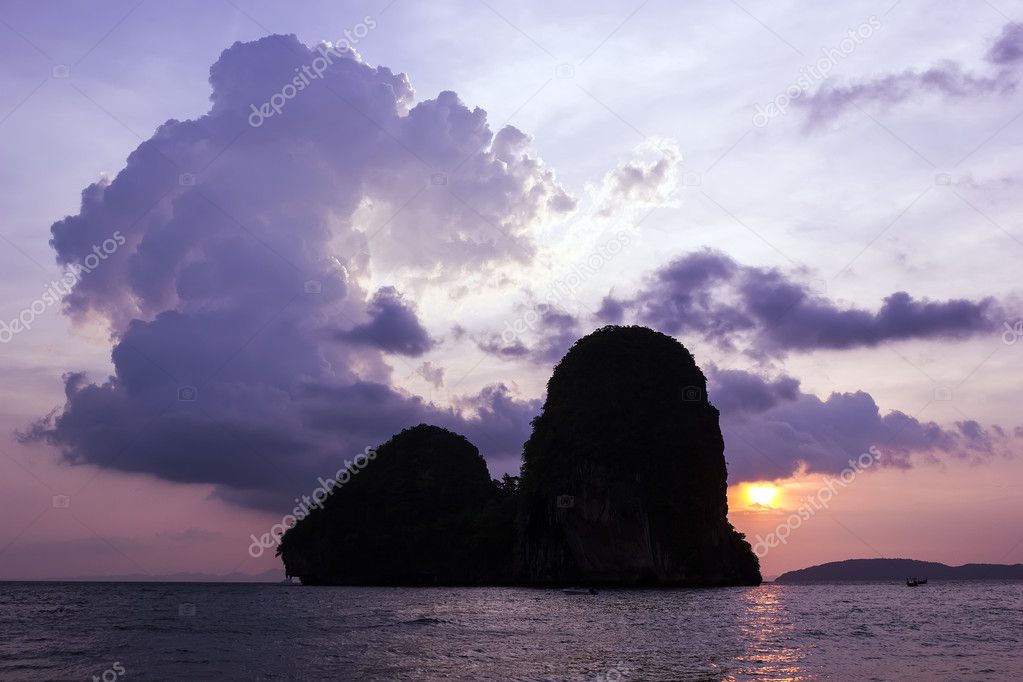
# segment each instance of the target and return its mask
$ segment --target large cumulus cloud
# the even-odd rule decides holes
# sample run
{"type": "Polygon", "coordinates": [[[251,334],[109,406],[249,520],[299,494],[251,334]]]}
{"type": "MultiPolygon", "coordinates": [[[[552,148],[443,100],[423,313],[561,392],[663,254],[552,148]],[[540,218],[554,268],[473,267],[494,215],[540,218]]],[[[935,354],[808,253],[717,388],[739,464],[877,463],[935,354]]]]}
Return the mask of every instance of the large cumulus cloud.
{"type": "Polygon", "coordinates": [[[65,301],[65,311],[76,320],[101,320],[110,328],[114,376],[98,382],[75,372],[65,378],[65,406],[33,426],[26,437],[55,444],[69,461],[152,474],[169,480],[217,484],[220,494],[240,503],[270,506],[279,498],[306,490],[317,476],[332,473],[341,460],[411,424],[431,420],[473,435],[495,458],[517,454],[534,407],[498,385],[443,409],[391,386],[391,366],[428,352],[435,344],[412,303],[395,286],[369,291],[365,283],[378,271],[435,280],[532,260],[535,247],[530,235],[536,223],[575,207],[548,168],[528,152],[528,137],[510,126],[492,132],[482,109],[469,109],[451,91],[417,104],[406,76],[363,63],[353,51],[337,56],[300,91],[290,86],[309,67],[325,66],[326,55],[291,36],[272,36],[228,48],[210,70],[211,109],[197,120],[169,120],[135,150],[113,180],[95,183],[84,190],[80,212],[53,225],[51,242],[61,265],[79,264],[116,231],[125,243],[84,275],[65,301]],[[266,102],[281,104],[271,117],[253,116],[266,102]]]}

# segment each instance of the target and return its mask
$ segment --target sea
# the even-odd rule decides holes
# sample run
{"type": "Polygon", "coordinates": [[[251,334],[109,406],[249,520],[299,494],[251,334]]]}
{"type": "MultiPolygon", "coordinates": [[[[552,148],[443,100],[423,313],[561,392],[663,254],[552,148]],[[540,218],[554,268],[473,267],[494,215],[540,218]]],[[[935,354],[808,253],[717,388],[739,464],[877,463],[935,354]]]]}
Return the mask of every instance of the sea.
{"type": "Polygon", "coordinates": [[[0,582],[0,680],[101,680],[108,682],[151,680],[526,680],[618,682],[644,680],[1023,680],[1023,583],[952,582],[907,588],[903,582],[801,585],[764,584],[760,587],[640,591],[606,590],[596,595],[571,595],[548,589],[303,587],[266,584],[0,582]]]}

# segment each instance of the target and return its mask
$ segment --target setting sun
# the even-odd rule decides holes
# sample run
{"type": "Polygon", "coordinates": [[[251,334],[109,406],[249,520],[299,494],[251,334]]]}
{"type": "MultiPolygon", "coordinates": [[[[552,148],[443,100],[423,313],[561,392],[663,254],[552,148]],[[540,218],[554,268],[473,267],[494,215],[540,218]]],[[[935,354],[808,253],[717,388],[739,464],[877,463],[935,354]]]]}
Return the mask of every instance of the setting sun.
{"type": "Polygon", "coordinates": [[[778,489],[774,486],[770,484],[758,484],[746,487],[745,494],[750,502],[762,506],[770,506],[778,494],[778,489]]]}

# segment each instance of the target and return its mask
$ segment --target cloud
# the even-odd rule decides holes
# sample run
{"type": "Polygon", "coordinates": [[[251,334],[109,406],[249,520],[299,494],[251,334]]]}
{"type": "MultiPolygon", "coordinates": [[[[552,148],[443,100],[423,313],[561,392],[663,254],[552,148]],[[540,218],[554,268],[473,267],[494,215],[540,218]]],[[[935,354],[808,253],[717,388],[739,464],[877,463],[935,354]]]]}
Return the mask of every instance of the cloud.
{"type": "Polygon", "coordinates": [[[701,250],[678,257],[648,276],[642,288],[632,298],[605,298],[598,315],[604,323],[632,319],[671,334],[701,336],[729,350],[744,342],[748,353],[755,356],[780,356],[793,351],[871,347],[885,342],[912,339],[963,339],[997,329],[1003,316],[992,299],[974,301],[959,299],[944,301],[917,300],[905,292],[895,292],[886,297],[877,311],[841,307],[811,290],[810,286],[777,270],[742,265],[719,251],[701,250]]]}
{"type": "Polygon", "coordinates": [[[577,317],[553,305],[544,307],[538,321],[539,341],[532,351],[534,357],[538,362],[552,364],[561,359],[581,335],[579,324],[577,317]]]}
{"type": "Polygon", "coordinates": [[[444,386],[445,376],[445,368],[434,366],[430,361],[425,361],[417,368],[416,372],[429,382],[436,388],[440,388],[444,386]]]}
{"type": "Polygon", "coordinates": [[[468,411],[473,416],[458,423],[466,436],[484,452],[491,454],[491,466],[502,473],[519,474],[522,449],[531,432],[532,420],[540,413],[543,403],[543,399],[520,400],[515,398],[509,388],[504,383],[485,387],[476,395],[463,398],[458,406],[468,411]]]}
{"type": "Polygon", "coordinates": [[[596,215],[602,217],[610,217],[623,211],[669,205],[678,188],[678,167],[681,162],[682,155],[676,143],[669,141],[656,141],[637,148],[638,157],[622,163],[605,175],[599,188],[595,191],[596,215]]]}
{"type": "Polygon", "coordinates": [[[1000,65],[1011,65],[1023,60],[1023,23],[1009,23],[1003,27],[1002,33],[986,55],[987,60],[993,64],[1000,65]]]}
{"type": "Polygon", "coordinates": [[[991,75],[979,75],[971,73],[955,62],[947,60],[924,70],[908,69],[898,73],[876,76],[867,80],[844,84],[825,83],[813,94],[794,100],[793,104],[806,110],[806,125],[809,130],[819,127],[838,118],[850,108],[866,104],[878,104],[886,107],[895,105],[924,93],[934,93],[951,99],[966,99],[1012,91],[1018,83],[1017,65],[1023,55],[1023,24],[1011,23],[1003,27],[1002,33],[984,57],[992,69],[991,75]]]}
{"type": "Polygon", "coordinates": [[[615,299],[611,292],[601,300],[601,304],[596,313],[598,319],[607,324],[620,324],[625,315],[625,308],[622,302],[615,299]]]}
{"type": "Polygon", "coordinates": [[[353,386],[311,388],[305,406],[307,423],[324,432],[348,439],[355,435],[370,444],[380,442],[371,440],[374,434],[388,431],[394,423],[409,425],[432,423],[461,433],[474,443],[495,467],[505,471],[517,471],[523,443],[529,436],[531,419],[539,413],[542,403],[539,399],[519,400],[504,383],[485,387],[477,394],[459,397],[452,408],[440,408],[417,397],[401,395],[386,385],[364,382],[353,386]]]}
{"type": "Polygon", "coordinates": [[[799,397],[799,383],[796,379],[784,376],[772,381],[743,370],[719,370],[715,368],[712,373],[714,404],[723,414],[737,416],[764,412],[784,401],[793,401],[799,397]]]}
{"type": "MultiPolygon", "coordinates": [[[[111,334],[113,375],[100,381],[75,371],[64,376],[65,404],[27,429],[22,440],[50,443],[71,463],[146,474],[170,481],[213,484],[217,496],[236,504],[272,509],[311,489],[318,477],[332,475],[343,461],[408,426],[427,421],[464,433],[503,471],[514,471],[540,400],[519,398],[507,384],[493,384],[442,407],[393,386],[393,372],[419,369],[436,386],[444,376],[425,358],[436,345],[400,286],[368,287],[380,275],[436,281],[533,262],[537,227],[576,208],[551,171],[529,151],[529,137],[511,126],[492,132],[484,111],[467,107],[450,91],[416,104],[408,78],[346,54],[255,128],[248,119],[321,55],[291,36],[273,36],[227,48],[210,71],[211,111],[194,120],[169,120],[132,152],[120,173],[83,190],[80,212],[53,224],[51,241],[59,264],[80,263],[117,231],[125,242],[82,277],[63,304],[73,321],[103,321],[111,334]]],[[[871,345],[896,338],[969,337],[990,325],[991,301],[928,302],[896,292],[876,312],[840,308],[777,271],[745,267],[714,251],[683,256],[651,275],[635,298],[605,298],[600,316],[637,319],[670,332],[694,331],[725,345],[746,341],[756,353],[778,355],[793,350],[871,345]]],[[[868,394],[836,394],[824,400],[800,393],[792,378],[767,382],[723,373],[718,385],[730,455],[740,476],[773,471],[752,463],[762,454],[742,451],[743,438],[778,455],[777,471],[790,471],[797,460],[813,467],[831,466],[838,454],[876,437],[891,446],[895,463],[905,451],[984,448],[985,432],[966,421],[953,432],[893,412],[881,417],[868,394]]],[[[580,318],[554,305],[538,312],[536,336],[481,339],[501,354],[552,362],[585,330],[580,318]]],[[[624,165],[608,178],[607,194],[635,203],[661,202],[673,172],[665,159],[624,165]]]]}
{"type": "MultiPolygon", "coordinates": [[[[506,323],[500,335],[495,333],[470,336],[479,349],[488,354],[503,358],[527,358],[534,363],[553,366],[584,333],[579,318],[554,304],[540,303],[531,305],[520,305],[515,319],[506,323]]],[[[468,334],[462,329],[461,334],[468,334]]]]}
{"type": "Polygon", "coordinates": [[[414,306],[403,300],[394,287],[383,287],[374,294],[367,311],[372,321],[354,327],[346,331],[335,332],[336,339],[374,346],[384,351],[415,357],[422,355],[436,345],[419,321],[414,306]]]}
{"type": "Polygon", "coordinates": [[[239,504],[271,508],[337,470],[340,462],[408,426],[428,420],[475,436],[488,456],[518,456],[522,434],[507,437],[534,407],[497,385],[444,409],[393,387],[392,369],[413,370],[404,356],[421,357],[436,345],[396,286],[366,291],[373,273],[438,280],[532,261],[538,224],[572,210],[575,204],[541,160],[529,153],[529,137],[511,126],[492,132],[484,110],[467,108],[452,91],[417,103],[406,76],[363,63],[355,52],[330,53],[301,44],[294,36],[270,36],[227,48],[210,70],[211,109],[195,120],[169,120],[132,152],[119,174],[84,189],[80,212],[53,224],[51,241],[59,264],[79,263],[116,231],[125,242],[80,281],[64,301],[65,312],[76,321],[101,320],[111,331],[113,375],[97,384],[79,372],[65,376],[65,405],[27,430],[25,438],[58,446],[68,462],[149,474],[171,481],[215,484],[219,496],[239,504]],[[303,69],[324,66],[323,76],[297,88],[303,69]],[[273,114],[251,121],[266,103],[276,104],[273,114]]]}
{"type": "Polygon", "coordinates": [[[908,469],[915,454],[930,460],[942,455],[976,460],[997,452],[1005,452],[1006,438],[992,428],[986,429],[974,421],[957,422],[955,429],[947,429],[933,422],[924,422],[898,411],[882,413],[871,395],[862,391],[833,393],[824,399],[801,391],[797,380],[785,375],[773,380],[746,371],[710,369],[707,397],[719,408],[731,483],[785,478],[797,472],[837,474],[849,465],[849,460],[875,447],[882,453],[878,465],[908,469]]]}

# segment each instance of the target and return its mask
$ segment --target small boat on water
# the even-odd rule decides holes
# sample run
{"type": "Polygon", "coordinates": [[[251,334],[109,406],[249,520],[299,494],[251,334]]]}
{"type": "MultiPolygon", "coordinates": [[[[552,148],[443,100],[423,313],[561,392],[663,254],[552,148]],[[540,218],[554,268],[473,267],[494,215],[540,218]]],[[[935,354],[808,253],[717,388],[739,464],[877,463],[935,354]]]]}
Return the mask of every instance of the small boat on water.
{"type": "Polygon", "coordinates": [[[278,585],[287,586],[298,586],[302,583],[294,582],[294,576],[287,575],[285,580],[281,581],[278,585]]]}
{"type": "Polygon", "coordinates": [[[927,579],[907,578],[906,583],[907,587],[916,587],[920,585],[927,585],[927,579]]]}
{"type": "Polygon", "coordinates": [[[577,595],[597,595],[598,593],[595,589],[591,588],[575,587],[570,588],[566,588],[562,589],[562,593],[566,594],[577,595]]]}

